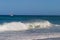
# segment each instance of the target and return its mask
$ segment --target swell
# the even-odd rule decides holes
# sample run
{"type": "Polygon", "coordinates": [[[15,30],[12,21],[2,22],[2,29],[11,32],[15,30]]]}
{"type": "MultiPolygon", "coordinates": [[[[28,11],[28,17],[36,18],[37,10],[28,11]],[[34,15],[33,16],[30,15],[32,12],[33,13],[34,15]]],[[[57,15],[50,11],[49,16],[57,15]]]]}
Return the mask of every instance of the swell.
{"type": "Polygon", "coordinates": [[[48,21],[44,20],[46,21],[40,21],[28,22],[25,23],[21,22],[12,22],[0,24],[0,32],[9,31],[20,31],[33,29],[48,29],[53,28],[58,26],[59,29],[60,25],[56,24],[53,24],[48,21]]]}

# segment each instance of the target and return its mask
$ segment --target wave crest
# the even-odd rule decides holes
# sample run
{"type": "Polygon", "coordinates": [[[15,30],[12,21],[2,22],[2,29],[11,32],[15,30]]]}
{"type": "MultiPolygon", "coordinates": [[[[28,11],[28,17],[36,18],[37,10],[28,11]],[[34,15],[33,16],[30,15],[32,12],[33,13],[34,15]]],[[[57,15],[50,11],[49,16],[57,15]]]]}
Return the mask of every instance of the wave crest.
{"type": "Polygon", "coordinates": [[[19,31],[32,29],[48,29],[53,27],[54,26],[60,26],[60,25],[55,25],[51,23],[48,21],[39,21],[41,22],[37,21],[35,22],[30,22],[26,23],[28,22],[24,23],[20,22],[16,22],[4,23],[1,25],[0,23],[0,31],[19,31]]]}
{"type": "Polygon", "coordinates": [[[24,23],[18,22],[12,22],[10,23],[5,23],[2,25],[0,25],[0,31],[14,31],[25,30],[27,29],[27,27],[24,23]]]}
{"type": "Polygon", "coordinates": [[[39,21],[41,22],[36,22],[28,23],[26,24],[30,27],[28,28],[40,28],[38,29],[42,28],[40,29],[44,28],[48,28],[52,27],[52,24],[48,21],[39,21]]]}

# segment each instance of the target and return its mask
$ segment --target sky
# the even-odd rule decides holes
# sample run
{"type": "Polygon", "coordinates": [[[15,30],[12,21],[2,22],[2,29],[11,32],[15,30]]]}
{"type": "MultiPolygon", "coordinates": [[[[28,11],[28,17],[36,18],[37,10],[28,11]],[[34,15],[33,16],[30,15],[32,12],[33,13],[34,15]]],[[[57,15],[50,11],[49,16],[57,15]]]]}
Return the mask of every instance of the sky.
{"type": "Polygon", "coordinates": [[[9,15],[9,13],[12,13],[16,15],[60,15],[60,0],[0,0],[0,15],[9,15]]]}

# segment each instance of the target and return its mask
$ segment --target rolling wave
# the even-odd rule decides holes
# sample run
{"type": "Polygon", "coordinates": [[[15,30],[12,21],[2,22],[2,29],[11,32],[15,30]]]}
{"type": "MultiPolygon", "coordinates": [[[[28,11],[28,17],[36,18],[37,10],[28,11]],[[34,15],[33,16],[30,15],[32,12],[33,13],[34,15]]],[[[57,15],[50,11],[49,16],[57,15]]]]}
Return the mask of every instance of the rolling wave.
{"type": "Polygon", "coordinates": [[[10,23],[5,23],[1,25],[0,26],[0,31],[15,31],[26,30],[27,28],[27,27],[24,23],[18,22],[12,22],[10,23]]]}
{"type": "Polygon", "coordinates": [[[50,23],[49,21],[37,21],[33,22],[25,22],[27,23],[19,22],[13,22],[0,24],[0,32],[9,31],[19,31],[32,29],[48,29],[54,26],[60,26],[60,25],[50,23]]]}

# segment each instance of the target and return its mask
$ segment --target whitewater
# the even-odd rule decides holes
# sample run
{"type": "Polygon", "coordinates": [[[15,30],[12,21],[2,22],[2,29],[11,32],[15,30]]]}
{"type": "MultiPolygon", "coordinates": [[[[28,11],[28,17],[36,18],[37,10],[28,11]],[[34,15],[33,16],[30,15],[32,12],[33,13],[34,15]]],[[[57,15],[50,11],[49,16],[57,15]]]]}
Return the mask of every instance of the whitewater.
{"type": "MultiPolygon", "coordinates": [[[[56,33],[58,32],[53,33],[55,32],[49,33],[50,29],[51,30],[55,28],[60,29],[60,25],[58,24],[54,24],[46,20],[42,21],[38,21],[26,22],[20,22],[22,21],[16,22],[7,22],[9,23],[6,22],[2,24],[0,24],[0,40],[40,40],[50,38],[60,38],[60,32],[56,33]],[[44,33],[42,30],[47,31],[49,32],[44,33]],[[40,32],[42,31],[42,33],[40,32]],[[38,29],[39,29],[39,30],[38,31],[38,29]],[[39,32],[36,32],[37,31],[39,32]]],[[[55,31],[56,31],[56,30],[55,29],[55,31]]]]}
{"type": "Polygon", "coordinates": [[[0,24],[0,32],[9,31],[20,31],[32,29],[48,29],[55,26],[56,28],[58,26],[59,28],[60,25],[56,24],[53,24],[48,21],[39,21],[41,22],[36,21],[34,22],[29,22],[25,23],[19,22],[12,22],[0,24]]]}

